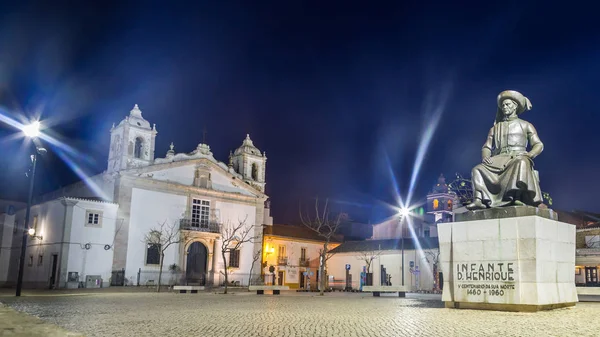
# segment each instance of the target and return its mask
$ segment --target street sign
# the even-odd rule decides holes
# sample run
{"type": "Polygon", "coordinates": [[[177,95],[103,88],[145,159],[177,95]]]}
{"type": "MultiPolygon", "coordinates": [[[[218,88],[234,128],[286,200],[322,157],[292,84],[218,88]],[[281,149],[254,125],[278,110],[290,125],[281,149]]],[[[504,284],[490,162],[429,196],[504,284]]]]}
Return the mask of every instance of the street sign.
{"type": "Polygon", "coordinates": [[[350,264],[346,264],[346,270],[350,270],[351,269],[351,265],[350,264]]]}
{"type": "Polygon", "coordinates": [[[304,273],[303,271],[303,275],[306,276],[308,275],[308,272],[305,271],[304,273]]]}

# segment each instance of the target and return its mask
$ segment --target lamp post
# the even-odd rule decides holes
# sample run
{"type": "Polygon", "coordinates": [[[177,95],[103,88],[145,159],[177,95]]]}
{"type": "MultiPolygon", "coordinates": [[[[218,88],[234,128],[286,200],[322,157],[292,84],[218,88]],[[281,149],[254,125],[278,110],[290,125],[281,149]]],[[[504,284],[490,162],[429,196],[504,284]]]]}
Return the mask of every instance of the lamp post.
{"type": "MultiPolygon", "coordinates": [[[[25,254],[26,254],[27,239],[30,234],[28,229],[26,228],[29,224],[30,213],[36,166],[37,158],[38,153],[42,154],[46,152],[45,148],[40,147],[36,144],[37,138],[39,135],[40,123],[36,121],[31,124],[23,127],[22,131],[27,137],[31,138],[34,143],[35,149],[34,154],[31,155],[32,167],[32,171],[30,181],[27,206],[24,225],[22,235],[22,243],[20,255],[19,268],[17,283],[16,294],[17,298],[21,295],[24,267],[25,254]]],[[[33,229],[33,234],[35,234],[35,229],[33,229]]]]}
{"type": "Polygon", "coordinates": [[[402,286],[404,286],[404,243],[405,239],[404,232],[403,227],[404,229],[403,221],[409,214],[410,210],[407,208],[403,208],[399,211],[400,217],[401,241],[401,272],[402,286]]]}

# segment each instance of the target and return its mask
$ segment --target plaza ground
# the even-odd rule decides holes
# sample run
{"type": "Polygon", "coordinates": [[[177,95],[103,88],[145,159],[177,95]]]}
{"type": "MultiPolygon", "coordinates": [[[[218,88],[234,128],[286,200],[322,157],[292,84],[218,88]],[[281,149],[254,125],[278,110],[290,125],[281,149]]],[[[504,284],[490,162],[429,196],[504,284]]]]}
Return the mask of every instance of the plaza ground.
{"type": "Polygon", "coordinates": [[[516,313],[468,310],[445,309],[439,295],[408,294],[406,299],[391,296],[373,297],[369,294],[353,293],[329,293],[322,297],[312,293],[283,292],[279,297],[268,294],[260,296],[250,292],[236,292],[226,295],[211,293],[188,294],[114,290],[101,289],[94,291],[25,291],[21,298],[14,297],[14,291],[0,293],[0,335],[23,336],[272,336],[522,336],[600,336],[600,302],[579,302],[576,307],[536,313],[516,313]]]}

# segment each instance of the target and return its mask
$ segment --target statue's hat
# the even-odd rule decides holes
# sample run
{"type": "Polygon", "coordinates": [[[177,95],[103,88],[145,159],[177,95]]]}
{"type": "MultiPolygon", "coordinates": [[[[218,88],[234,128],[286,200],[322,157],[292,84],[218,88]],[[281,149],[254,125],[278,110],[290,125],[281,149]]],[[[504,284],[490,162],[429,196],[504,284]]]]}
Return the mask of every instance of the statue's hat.
{"type": "Polygon", "coordinates": [[[520,93],[516,91],[512,90],[505,90],[499,94],[497,99],[498,107],[501,107],[502,102],[506,99],[510,99],[514,101],[518,104],[517,113],[520,114],[526,111],[531,110],[532,105],[528,98],[524,96],[520,93]]]}

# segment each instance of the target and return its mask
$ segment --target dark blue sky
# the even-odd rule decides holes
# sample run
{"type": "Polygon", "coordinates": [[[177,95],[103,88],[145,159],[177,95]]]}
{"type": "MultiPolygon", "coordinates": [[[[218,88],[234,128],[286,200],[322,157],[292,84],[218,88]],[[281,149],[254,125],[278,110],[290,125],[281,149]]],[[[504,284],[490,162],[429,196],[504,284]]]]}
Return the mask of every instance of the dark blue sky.
{"type": "MultiPolygon", "coordinates": [[[[267,189],[276,223],[296,222],[298,202],[317,195],[336,199],[361,220],[375,220],[383,214],[370,211],[370,206],[393,202],[393,184],[388,167],[397,175],[401,191],[406,194],[419,142],[427,125],[431,125],[437,110],[442,116],[431,140],[416,187],[415,198],[422,198],[443,171],[449,179],[457,171],[469,177],[471,168],[480,161],[480,149],[493,122],[496,94],[505,89],[518,90],[530,98],[534,109],[521,116],[535,125],[546,148],[536,160],[543,190],[552,194],[556,209],[599,211],[595,197],[600,185],[596,173],[599,168],[597,95],[600,71],[600,26],[594,10],[576,3],[502,2],[493,5],[486,2],[405,2],[283,1],[240,4],[210,1],[166,6],[163,1],[77,3],[62,6],[54,2],[22,3],[0,9],[0,104],[5,115],[41,110],[57,134],[84,154],[77,160],[86,173],[95,174],[106,168],[110,125],[121,120],[137,102],[147,120],[157,125],[156,156],[164,156],[172,140],[178,151],[191,152],[202,139],[202,129],[207,128],[207,141],[218,160],[224,161],[249,132],[257,147],[267,152],[267,189]]],[[[0,126],[0,195],[6,197],[22,196],[26,190],[26,153],[10,127],[0,126]]],[[[78,179],[52,152],[40,164],[37,193],[78,179]]]]}

